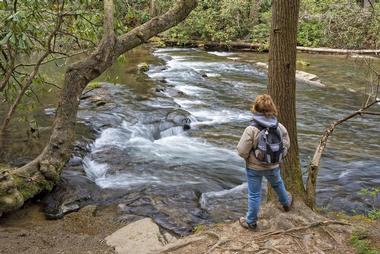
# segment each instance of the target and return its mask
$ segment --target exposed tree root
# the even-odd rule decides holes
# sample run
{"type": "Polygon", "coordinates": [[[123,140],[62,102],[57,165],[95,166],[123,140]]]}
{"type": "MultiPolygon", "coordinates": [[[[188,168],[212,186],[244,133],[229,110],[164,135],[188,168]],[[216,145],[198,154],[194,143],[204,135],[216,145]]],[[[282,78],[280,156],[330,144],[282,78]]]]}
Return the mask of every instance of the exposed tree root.
{"type": "Polygon", "coordinates": [[[260,248],[266,250],[271,250],[279,254],[284,254],[284,253],[273,247],[263,247],[265,248],[260,248]]]}
{"type": "Polygon", "coordinates": [[[271,203],[263,205],[260,218],[258,222],[258,232],[247,230],[241,227],[238,222],[218,225],[213,226],[210,230],[180,240],[172,245],[168,246],[159,253],[193,254],[194,253],[214,254],[251,253],[270,253],[275,254],[298,253],[310,254],[319,253],[350,253],[350,247],[345,244],[351,229],[351,224],[340,221],[330,220],[320,215],[315,213],[303,204],[296,202],[292,211],[288,213],[284,213],[278,205],[271,203]],[[329,225],[337,225],[333,227],[329,225]]]}
{"type": "Polygon", "coordinates": [[[210,248],[206,253],[207,254],[213,253],[212,252],[212,251],[219,247],[223,244],[228,242],[232,240],[230,239],[219,239],[219,241],[210,248]]]}
{"type": "Polygon", "coordinates": [[[190,238],[185,240],[183,239],[179,240],[179,241],[172,244],[167,245],[164,249],[160,250],[159,253],[170,253],[176,251],[193,243],[201,241],[205,239],[205,238],[201,236],[201,237],[190,238]]]}
{"type": "Polygon", "coordinates": [[[321,226],[332,224],[345,225],[352,225],[344,222],[328,220],[330,221],[323,221],[315,222],[305,226],[291,228],[287,230],[280,230],[278,231],[265,233],[259,236],[258,238],[267,237],[279,234],[284,234],[302,230],[310,229],[311,228],[321,226]]]}

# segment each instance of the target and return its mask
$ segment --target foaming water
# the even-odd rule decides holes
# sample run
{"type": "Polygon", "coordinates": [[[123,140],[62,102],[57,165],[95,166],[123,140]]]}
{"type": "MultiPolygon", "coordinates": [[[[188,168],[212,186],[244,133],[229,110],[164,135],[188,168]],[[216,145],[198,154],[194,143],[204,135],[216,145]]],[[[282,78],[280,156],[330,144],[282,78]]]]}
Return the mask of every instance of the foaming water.
{"type": "MultiPolygon", "coordinates": [[[[164,198],[170,203],[178,216],[187,216],[190,212],[191,218],[186,217],[190,224],[229,218],[235,218],[243,214],[246,208],[246,189],[244,169],[244,161],[235,153],[235,147],[245,127],[250,124],[251,116],[249,108],[255,96],[266,91],[266,73],[239,59],[227,59],[232,55],[218,52],[205,52],[193,49],[158,49],[153,54],[163,60],[166,64],[151,67],[147,74],[160,88],[154,95],[150,94],[148,99],[136,100],[131,91],[124,93],[127,88],[120,87],[114,94],[122,94],[111,112],[105,112],[101,114],[115,114],[125,121],[117,121],[102,129],[100,134],[91,147],[91,151],[84,160],[84,165],[87,176],[103,189],[125,189],[135,191],[143,198],[142,207],[148,199],[155,203],[164,198]]],[[[370,176],[379,179],[379,136],[370,136],[379,131],[380,127],[370,120],[352,120],[349,125],[336,130],[331,138],[323,160],[318,185],[318,203],[323,205],[327,203],[348,210],[364,211],[363,203],[369,207],[368,202],[356,194],[362,187],[369,187],[378,185],[378,180],[371,180],[370,176]],[[362,132],[364,127],[369,132],[362,132]]],[[[306,165],[323,129],[334,120],[356,108],[360,96],[346,95],[340,90],[325,88],[299,86],[297,103],[299,136],[302,162],[306,165]]],[[[143,216],[156,216],[149,213],[153,208],[151,207],[134,212],[143,216]]]]}
{"type": "Polygon", "coordinates": [[[215,51],[211,51],[207,53],[210,54],[218,56],[231,56],[236,54],[232,52],[227,52],[215,51]]]}
{"type": "Polygon", "coordinates": [[[197,110],[190,109],[189,112],[198,119],[202,120],[200,121],[195,123],[194,125],[208,125],[221,124],[231,122],[244,122],[248,121],[253,117],[247,112],[245,112],[237,110],[233,111],[234,110],[221,109],[220,111],[203,109],[197,110]]]}
{"type": "Polygon", "coordinates": [[[103,163],[98,163],[94,161],[87,157],[85,157],[83,161],[85,171],[90,180],[96,182],[99,180],[104,179],[109,168],[107,164],[103,163]]]}

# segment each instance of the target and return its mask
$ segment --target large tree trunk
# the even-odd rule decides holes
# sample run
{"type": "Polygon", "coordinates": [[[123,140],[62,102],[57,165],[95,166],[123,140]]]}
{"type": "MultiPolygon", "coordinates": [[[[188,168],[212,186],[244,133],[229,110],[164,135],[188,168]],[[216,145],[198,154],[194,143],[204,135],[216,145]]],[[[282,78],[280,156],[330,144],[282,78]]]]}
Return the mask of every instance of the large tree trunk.
{"type": "Polygon", "coordinates": [[[75,131],[76,117],[81,95],[84,89],[90,81],[96,78],[115,62],[118,56],[135,47],[145,42],[153,36],[174,26],[186,18],[191,11],[196,7],[197,0],[178,0],[174,7],[164,14],[155,18],[123,35],[116,37],[113,27],[113,0],[104,0],[104,28],[105,32],[103,38],[94,52],[84,59],[71,65],[66,72],[62,91],[55,118],[53,125],[53,130],[49,142],[43,151],[36,159],[24,166],[13,170],[5,169],[0,169],[0,213],[14,210],[23,205],[24,201],[43,191],[50,191],[59,179],[62,168],[71,155],[75,131]]]}
{"type": "Polygon", "coordinates": [[[296,61],[297,29],[300,0],[273,0],[272,5],[272,24],[270,38],[269,61],[269,76],[268,91],[274,100],[279,109],[279,120],[288,130],[291,142],[291,146],[287,156],[282,167],[282,174],[287,188],[292,194],[304,199],[305,195],[305,191],[303,183],[299,157],[299,153],[297,137],[296,114],[296,61]]]}

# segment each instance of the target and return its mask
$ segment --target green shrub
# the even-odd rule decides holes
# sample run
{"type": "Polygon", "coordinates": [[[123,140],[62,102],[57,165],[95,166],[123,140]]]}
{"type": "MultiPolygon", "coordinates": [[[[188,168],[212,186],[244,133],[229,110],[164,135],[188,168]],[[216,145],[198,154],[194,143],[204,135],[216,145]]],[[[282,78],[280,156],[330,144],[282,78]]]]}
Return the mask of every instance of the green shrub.
{"type": "Polygon", "coordinates": [[[357,254],[378,254],[380,253],[379,250],[376,249],[370,246],[370,242],[365,238],[368,238],[368,233],[367,231],[359,230],[358,231],[354,231],[351,237],[350,242],[352,246],[356,249],[357,254]]]}

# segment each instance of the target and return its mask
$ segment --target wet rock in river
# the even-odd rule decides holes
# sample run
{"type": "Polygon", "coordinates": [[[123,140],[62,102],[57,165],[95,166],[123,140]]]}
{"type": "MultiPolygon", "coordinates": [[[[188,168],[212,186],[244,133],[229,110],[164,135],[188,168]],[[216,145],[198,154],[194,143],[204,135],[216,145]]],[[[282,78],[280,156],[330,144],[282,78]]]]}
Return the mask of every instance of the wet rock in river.
{"type": "MultiPolygon", "coordinates": [[[[322,82],[317,75],[309,73],[302,71],[296,70],[296,77],[297,81],[310,85],[320,87],[326,87],[326,85],[322,83],[322,82]]],[[[258,67],[265,69],[268,69],[268,63],[258,62],[253,63],[258,67]]]]}
{"type": "Polygon", "coordinates": [[[165,92],[165,88],[157,87],[156,89],[155,87],[155,92],[165,92]]]}
{"type": "Polygon", "coordinates": [[[168,87],[170,88],[166,88],[166,90],[167,94],[171,97],[178,97],[186,95],[181,91],[178,90],[174,88],[168,87]]]}
{"type": "Polygon", "coordinates": [[[82,161],[82,158],[77,156],[72,156],[69,161],[68,164],[68,166],[77,166],[81,165],[82,161]]]}
{"type": "Polygon", "coordinates": [[[154,71],[158,72],[162,71],[167,70],[167,66],[163,65],[159,65],[154,67],[154,71]]]}
{"type": "Polygon", "coordinates": [[[96,106],[99,107],[104,105],[108,102],[101,100],[100,100],[96,102],[96,106]]]}
{"type": "Polygon", "coordinates": [[[46,194],[42,201],[44,205],[44,213],[48,219],[60,219],[66,214],[71,212],[78,211],[81,207],[85,205],[89,202],[96,196],[101,196],[101,189],[86,177],[79,172],[73,171],[64,170],[60,180],[51,193],[46,194]]]}
{"type": "Polygon", "coordinates": [[[183,92],[171,87],[163,87],[159,86],[157,87],[152,89],[155,93],[159,93],[160,97],[161,95],[165,96],[172,97],[178,97],[186,95],[183,92]]]}
{"type": "Polygon", "coordinates": [[[322,83],[318,76],[314,74],[309,73],[302,71],[298,71],[297,69],[296,73],[296,77],[297,81],[300,81],[305,83],[311,85],[319,87],[325,87],[326,85],[322,83]]]}
{"type": "Polygon", "coordinates": [[[185,131],[190,130],[191,129],[191,125],[189,124],[184,124],[183,129],[185,131]]]}
{"type": "Polygon", "coordinates": [[[163,78],[159,80],[158,81],[165,84],[169,82],[164,78],[163,78]]]}
{"type": "Polygon", "coordinates": [[[45,110],[44,108],[45,115],[50,116],[54,116],[56,112],[56,108],[46,108],[45,110]]]}
{"type": "Polygon", "coordinates": [[[144,193],[134,193],[124,198],[127,198],[120,206],[122,211],[129,214],[133,214],[141,216],[150,217],[158,224],[164,228],[173,232],[179,235],[187,235],[191,233],[196,221],[200,223],[204,223],[207,216],[199,207],[198,198],[196,192],[179,187],[173,187],[174,188],[163,190],[157,190],[160,195],[153,195],[152,190],[145,190],[144,193]],[[181,202],[184,207],[177,207],[181,202]]]}
{"type": "Polygon", "coordinates": [[[139,73],[143,73],[149,71],[149,65],[146,63],[141,63],[137,65],[138,71],[139,73]]]}
{"type": "Polygon", "coordinates": [[[178,125],[182,125],[186,123],[190,123],[192,121],[189,119],[190,113],[182,109],[177,109],[169,113],[168,114],[166,118],[167,121],[170,121],[178,125]]]}

